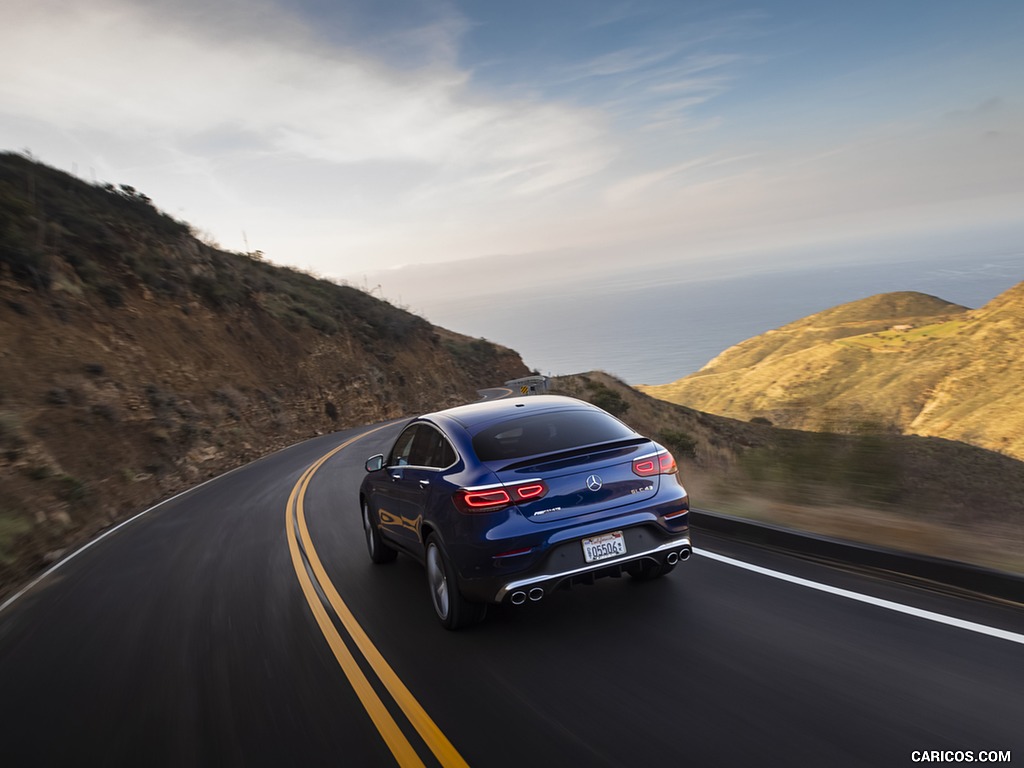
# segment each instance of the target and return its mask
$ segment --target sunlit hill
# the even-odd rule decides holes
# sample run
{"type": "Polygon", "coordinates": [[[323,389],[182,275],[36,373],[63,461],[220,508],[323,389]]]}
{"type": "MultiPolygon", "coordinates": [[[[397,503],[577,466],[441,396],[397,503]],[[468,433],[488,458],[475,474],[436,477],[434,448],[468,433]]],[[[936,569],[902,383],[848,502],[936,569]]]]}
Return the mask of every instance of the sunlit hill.
{"type": "Polygon", "coordinates": [[[742,420],[765,420],[778,426],[805,430],[851,432],[889,432],[948,438],[1024,459],[1024,362],[1019,346],[1024,334],[1024,286],[1022,282],[975,311],[927,295],[907,292],[877,295],[824,311],[746,341],[722,353],[696,373],[669,384],[640,388],[654,397],[742,420]]]}

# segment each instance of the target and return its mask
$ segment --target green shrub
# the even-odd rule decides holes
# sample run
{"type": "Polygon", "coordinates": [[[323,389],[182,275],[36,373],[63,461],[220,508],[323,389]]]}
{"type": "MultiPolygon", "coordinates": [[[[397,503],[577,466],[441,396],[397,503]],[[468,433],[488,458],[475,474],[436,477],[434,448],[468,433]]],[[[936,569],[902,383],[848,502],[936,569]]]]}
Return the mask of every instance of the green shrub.
{"type": "Polygon", "coordinates": [[[29,468],[26,473],[29,478],[36,481],[41,481],[51,477],[53,473],[51,468],[47,465],[41,464],[29,468]]]}
{"type": "Polygon", "coordinates": [[[63,500],[70,502],[80,502],[86,498],[88,490],[87,485],[81,480],[69,475],[63,475],[58,479],[59,495],[63,500]]]}
{"type": "Polygon", "coordinates": [[[624,400],[621,394],[598,382],[589,382],[587,386],[590,393],[587,398],[591,404],[603,409],[616,416],[622,416],[629,410],[629,403],[624,400]]]}
{"type": "Polygon", "coordinates": [[[443,344],[459,366],[466,368],[482,367],[492,363],[497,359],[499,353],[496,345],[484,338],[466,340],[458,339],[446,339],[443,344]]]}
{"type": "Polygon", "coordinates": [[[32,526],[31,521],[24,516],[6,509],[0,511],[0,565],[10,565],[15,561],[17,554],[17,541],[20,536],[30,531],[32,526]]]}
{"type": "Polygon", "coordinates": [[[124,305],[124,299],[120,287],[115,283],[111,281],[102,281],[97,287],[97,291],[106,304],[112,308],[118,308],[124,305]]]}
{"type": "Polygon", "coordinates": [[[0,446],[9,447],[20,447],[24,442],[22,435],[22,422],[19,416],[15,413],[8,411],[2,411],[0,414],[0,446]]]}
{"type": "Polygon", "coordinates": [[[678,458],[686,457],[693,458],[696,456],[697,440],[687,433],[673,430],[664,430],[658,434],[658,441],[667,448],[678,458]]]}
{"type": "Polygon", "coordinates": [[[903,472],[899,456],[893,444],[880,435],[866,435],[848,436],[829,433],[804,433],[799,439],[780,441],[776,446],[751,449],[741,456],[739,465],[748,480],[754,484],[759,492],[788,501],[801,503],[828,497],[877,505],[891,504],[899,500],[903,492],[903,472]]]}

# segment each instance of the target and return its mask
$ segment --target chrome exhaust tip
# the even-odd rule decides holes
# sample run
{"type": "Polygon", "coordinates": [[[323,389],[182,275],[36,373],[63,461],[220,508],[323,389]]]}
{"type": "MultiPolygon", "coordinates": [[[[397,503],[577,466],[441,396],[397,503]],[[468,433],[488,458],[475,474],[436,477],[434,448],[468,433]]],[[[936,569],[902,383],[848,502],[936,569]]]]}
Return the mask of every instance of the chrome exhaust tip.
{"type": "Polygon", "coordinates": [[[538,587],[532,588],[529,593],[529,600],[536,602],[540,600],[544,597],[544,589],[538,587]]]}
{"type": "Polygon", "coordinates": [[[511,603],[515,605],[521,605],[526,602],[527,596],[525,592],[521,591],[513,592],[510,598],[511,603]]]}
{"type": "Polygon", "coordinates": [[[691,548],[687,548],[680,551],[678,557],[679,560],[684,561],[689,559],[691,555],[691,548]]]}
{"type": "Polygon", "coordinates": [[[670,552],[666,557],[666,563],[669,565],[674,565],[679,561],[679,556],[674,552],[670,552]]]}

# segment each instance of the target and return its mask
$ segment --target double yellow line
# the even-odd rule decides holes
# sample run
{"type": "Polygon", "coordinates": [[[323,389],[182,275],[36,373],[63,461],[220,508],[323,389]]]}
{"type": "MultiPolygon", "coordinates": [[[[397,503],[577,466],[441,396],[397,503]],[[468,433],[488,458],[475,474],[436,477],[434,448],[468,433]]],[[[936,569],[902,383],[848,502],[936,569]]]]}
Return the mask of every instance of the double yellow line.
{"type": "Polygon", "coordinates": [[[306,567],[306,561],[319,587],[347,633],[399,708],[441,765],[447,767],[468,767],[465,761],[415,699],[360,626],[328,577],[311,540],[304,513],[304,497],[312,478],[325,462],[356,441],[385,427],[381,426],[357,435],[338,446],[320,458],[307,469],[293,488],[286,508],[286,528],[289,548],[294,568],[305,597],[324,636],[356,694],[400,766],[425,766],[422,760],[362,670],[340,634],[322,602],[306,567]]]}

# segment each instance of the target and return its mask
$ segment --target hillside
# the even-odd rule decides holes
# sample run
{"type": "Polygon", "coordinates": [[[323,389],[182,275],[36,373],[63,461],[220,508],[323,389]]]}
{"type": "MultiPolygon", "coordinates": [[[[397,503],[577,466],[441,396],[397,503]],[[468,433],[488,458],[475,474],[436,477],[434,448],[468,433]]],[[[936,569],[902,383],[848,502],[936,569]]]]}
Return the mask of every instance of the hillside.
{"type": "Polygon", "coordinates": [[[224,252],[197,241],[187,225],[159,212],[147,197],[130,187],[96,186],[14,154],[0,154],[0,595],[18,579],[104,527],[193,484],[309,436],[477,399],[476,390],[529,372],[515,352],[450,332],[358,290],[266,263],[259,256],[224,252]]]}
{"type": "MultiPolygon", "coordinates": [[[[0,154],[0,598],[32,572],[119,520],[194,484],[309,436],[476,399],[476,389],[528,373],[517,354],[486,341],[454,334],[354,288],[270,265],[254,254],[227,253],[200,242],[188,226],[160,212],[147,197],[131,187],[94,186],[14,154],[0,154]]],[[[1024,572],[1024,463],[948,440],[869,433],[859,426],[847,435],[812,434],[718,417],[648,397],[601,373],[559,378],[555,388],[604,406],[675,451],[696,505],[833,535],[1024,572]]],[[[767,335],[773,347],[731,349],[708,368],[735,373],[835,342],[863,357],[888,347],[924,343],[915,336],[940,323],[943,338],[972,323],[984,327],[983,342],[996,350],[1017,332],[1021,302],[1018,290],[975,312],[918,294],[894,294],[854,303],[802,321],[804,329],[767,335]]]]}
{"type": "Polygon", "coordinates": [[[897,293],[874,296],[822,312],[744,342],[722,353],[698,372],[670,384],[640,388],[650,396],[741,420],[760,419],[787,428],[828,431],[889,431],[957,440],[1024,460],[1024,360],[1019,353],[1019,340],[1024,337],[1024,282],[974,311],[923,294],[897,293]]]}
{"type": "Polygon", "coordinates": [[[693,506],[760,520],[773,524],[853,541],[1024,573],[1024,463],[991,451],[940,438],[872,433],[841,434],[797,431],[716,416],[653,398],[601,372],[554,379],[553,388],[606,408],[643,433],[653,436],[674,452],[693,506]]]}

